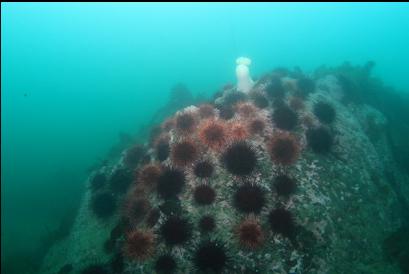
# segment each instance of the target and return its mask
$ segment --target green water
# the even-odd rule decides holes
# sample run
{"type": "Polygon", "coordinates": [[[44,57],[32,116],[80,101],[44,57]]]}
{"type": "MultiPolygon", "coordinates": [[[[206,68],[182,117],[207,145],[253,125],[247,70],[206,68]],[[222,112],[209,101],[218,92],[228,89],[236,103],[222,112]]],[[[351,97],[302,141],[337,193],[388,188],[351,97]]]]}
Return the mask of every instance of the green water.
{"type": "Polygon", "coordinates": [[[374,73],[386,83],[403,92],[409,92],[408,62],[409,58],[409,5],[404,3],[370,4],[113,4],[37,4],[1,3],[1,130],[1,195],[2,261],[16,263],[21,256],[30,256],[37,250],[42,238],[59,225],[62,219],[78,207],[83,191],[88,168],[105,157],[122,132],[137,136],[141,126],[147,125],[157,110],[167,102],[171,88],[178,82],[184,83],[195,95],[203,94],[209,97],[226,83],[235,83],[235,59],[239,56],[249,56],[253,60],[252,74],[256,76],[280,66],[291,67],[298,66],[307,73],[321,65],[338,65],[347,60],[354,64],[362,64],[369,60],[377,62],[374,73]]]}

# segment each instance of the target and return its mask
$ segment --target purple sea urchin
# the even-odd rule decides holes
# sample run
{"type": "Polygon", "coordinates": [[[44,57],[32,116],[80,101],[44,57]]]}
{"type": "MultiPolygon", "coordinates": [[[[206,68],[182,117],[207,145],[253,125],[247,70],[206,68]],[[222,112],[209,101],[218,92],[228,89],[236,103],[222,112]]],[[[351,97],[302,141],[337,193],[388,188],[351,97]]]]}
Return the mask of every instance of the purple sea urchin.
{"type": "Polygon", "coordinates": [[[176,269],[177,266],[175,258],[170,254],[164,254],[160,256],[159,256],[156,261],[155,264],[155,271],[160,274],[165,274],[174,273],[176,269]]]}
{"type": "Polygon", "coordinates": [[[216,226],[216,224],[215,220],[212,216],[208,215],[204,215],[199,221],[199,227],[200,231],[205,232],[210,232],[214,230],[216,226]]]}
{"type": "Polygon", "coordinates": [[[294,179],[286,175],[278,175],[274,180],[274,187],[276,190],[278,195],[283,196],[288,196],[291,194],[295,192],[296,187],[296,183],[294,179]]]}
{"type": "Polygon", "coordinates": [[[234,175],[242,176],[250,174],[254,169],[257,163],[257,157],[255,151],[245,142],[237,142],[228,147],[222,156],[222,160],[227,170],[234,175]]]}
{"type": "Polygon", "coordinates": [[[170,246],[179,245],[184,243],[189,240],[192,234],[192,228],[190,223],[186,219],[176,216],[170,216],[162,225],[160,229],[160,233],[166,244],[170,246]]]}
{"type": "Polygon", "coordinates": [[[195,175],[200,178],[207,178],[211,177],[214,171],[214,165],[209,161],[203,161],[196,163],[193,170],[195,175]]]}
{"type": "Polygon", "coordinates": [[[208,186],[210,185],[203,184],[196,187],[193,194],[195,202],[199,205],[209,205],[213,203],[216,197],[216,194],[212,187],[208,186]]]}
{"type": "Polygon", "coordinates": [[[328,103],[323,102],[319,102],[314,105],[313,111],[315,115],[319,120],[322,123],[326,124],[330,124],[335,120],[336,114],[334,107],[328,103]]]}
{"type": "Polygon", "coordinates": [[[199,152],[197,147],[194,142],[187,140],[177,143],[172,146],[171,154],[172,162],[173,163],[178,166],[183,167],[187,165],[188,164],[192,163],[197,159],[199,152]]]}
{"type": "Polygon", "coordinates": [[[247,183],[238,188],[235,193],[233,197],[233,204],[235,208],[239,211],[243,213],[250,213],[259,214],[264,206],[265,204],[265,195],[263,190],[259,186],[247,183]]]}
{"type": "Polygon", "coordinates": [[[183,172],[181,170],[177,169],[165,169],[167,170],[163,171],[158,180],[157,190],[158,194],[161,198],[166,199],[172,198],[178,195],[182,190],[185,184],[185,176],[183,172]]]}
{"type": "Polygon", "coordinates": [[[271,211],[268,218],[271,230],[276,233],[282,234],[284,236],[288,237],[292,237],[295,229],[295,225],[293,216],[291,212],[283,208],[278,208],[271,211]]]}
{"type": "Polygon", "coordinates": [[[194,264],[196,269],[202,272],[209,273],[221,273],[226,266],[228,261],[228,257],[224,248],[222,244],[212,241],[207,241],[200,244],[196,251],[194,255],[194,264]]]}
{"type": "Polygon", "coordinates": [[[124,248],[124,252],[128,258],[134,260],[141,261],[145,260],[153,255],[155,247],[155,241],[154,234],[150,231],[135,230],[130,232],[126,235],[126,240],[124,248]]]}
{"type": "Polygon", "coordinates": [[[291,130],[297,125],[298,121],[298,117],[296,113],[286,105],[282,105],[280,106],[274,110],[272,118],[275,125],[277,127],[284,130],[291,130]]]}

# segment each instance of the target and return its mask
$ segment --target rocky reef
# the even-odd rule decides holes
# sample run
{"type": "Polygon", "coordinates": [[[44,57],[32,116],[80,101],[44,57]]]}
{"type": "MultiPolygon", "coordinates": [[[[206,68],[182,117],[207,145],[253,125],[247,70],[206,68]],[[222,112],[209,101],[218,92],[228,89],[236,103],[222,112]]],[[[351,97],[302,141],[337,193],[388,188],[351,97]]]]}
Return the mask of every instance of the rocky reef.
{"type": "MultiPolygon", "coordinates": [[[[321,68],[308,77],[298,70],[277,69],[255,80],[250,92],[242,93],[232,86],[227,86],[210,102],[181,109],[154,128],[153,137],[144,144],[138,144],[125,150],[117,163],[107,163],[91,174],[81,208],[69,236],[51,248],[44,261],[41,273],[300,273],[403,273],[407,269],[407,246],[397,239],[406,233],[401,228],[408,224],[409,178],[402,159],[396,156],[400,144],[391,141],[391,134],[401,136],[390,126],[398,124],[391,109],[381,109],[363,86],[371,84],[370,65],[362,67],[321,68]]],[[[382,96],[390,96],[383,90],[382,96]]]]}

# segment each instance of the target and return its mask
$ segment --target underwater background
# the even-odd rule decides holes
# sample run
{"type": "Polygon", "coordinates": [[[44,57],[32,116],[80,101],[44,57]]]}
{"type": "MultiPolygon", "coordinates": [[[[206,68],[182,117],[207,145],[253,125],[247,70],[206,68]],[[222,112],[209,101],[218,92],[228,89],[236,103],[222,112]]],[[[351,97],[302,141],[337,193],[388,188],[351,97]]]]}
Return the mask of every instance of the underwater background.
{"type": "Polygon", "coordinates": [[[346,61],[360,66],[371,60],[376,64],[372,74],[406,98],[409,93],[408,63],[409,59],[409,5],[405,3],[372,3],[286,4],[280,3],[196,4],[68,3],[1,3],[1,227],[2,273],[34,273],[48,249],[56,240],[68,233],[86,187],[84,182],[93,168],[108,158],[117,156],[133,140],[146,141],[148,128],[170,113],[161,112],[169,103],[174,87],[183,82],[193,97],[186,98],[186,104],[210,98],[227,83],[235,84],[235,59],[241,55],[252,58],[251,74],[256,78],[276,67],[301,68],[306,75],[322,65],[333,67],[341,65],[346,61]]]}

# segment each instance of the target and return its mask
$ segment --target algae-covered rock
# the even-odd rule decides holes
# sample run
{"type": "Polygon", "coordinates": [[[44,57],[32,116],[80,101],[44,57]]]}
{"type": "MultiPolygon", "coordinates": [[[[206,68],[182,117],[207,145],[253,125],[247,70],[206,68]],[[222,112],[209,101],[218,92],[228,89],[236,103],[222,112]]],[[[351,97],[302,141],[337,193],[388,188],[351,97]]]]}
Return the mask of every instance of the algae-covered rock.
{"type": "MultiPolygon", "coordinates": [[[[84,196],[82,206],[70,236],[52,248],[44,261],[42,273],[56,273],[67,264],[72,265],[72,273],[80,273],[93,265],[108,273],[183,273],[204,272],[227,273],[399,273],[405,266],[406,251],[396,241],[405,241],[405,231],[400,230],[399,237],[393,234],[405,221],[405,210],[408,203],[408,175],[401,171],[395,161],[387,135],[388,120],[381,111],[364,103],[345,103],[345,96],[353,97],[338,80],[338,75],[320,71],[316,80],[299,74],[293,79],[290,73],[273,73],[260,77],[249,94],[242,94],[230,88],[216,98],[214,104],[182,109],[163,123],[161,128],[150,142],[143,161],[127,166],[126,153],[116,165],[103,167],[95,174],[104,174],[106,178],[117,178],[101,188],[90,187],[84,196]],[[111,191],[117,209],[113,215],[93,211],[92,201],[98,195],[111,191]],[[122,171],[133,176],[130,185],[114,175],[122,171]],[[224,111],[231,110],[231,116],[227,120],[224,111]]],[[[89,185],[95,176],[91,175],[89,185]]]]}

